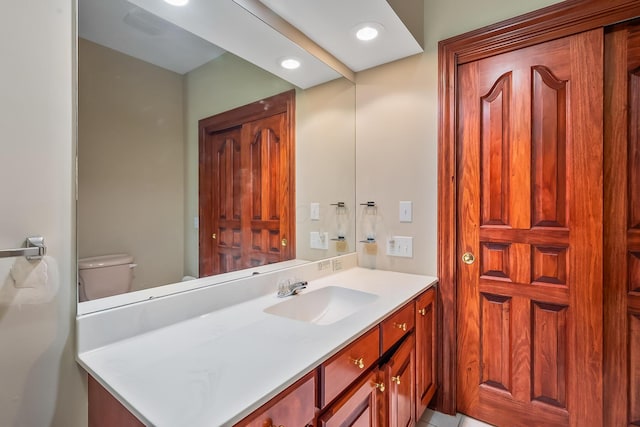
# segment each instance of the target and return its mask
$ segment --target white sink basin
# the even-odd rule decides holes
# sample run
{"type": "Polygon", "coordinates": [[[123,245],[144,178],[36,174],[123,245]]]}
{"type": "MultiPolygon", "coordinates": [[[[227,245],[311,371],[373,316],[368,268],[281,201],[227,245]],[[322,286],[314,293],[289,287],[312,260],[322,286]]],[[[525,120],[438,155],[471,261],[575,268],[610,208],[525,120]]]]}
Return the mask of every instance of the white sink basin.
{"type": "Polygon", "coordinates": [[[284,301],[266,308],[264,312],[279,316],[320,325],[327,325],[338,321],[354,313],[377,299],[378,295],[338,286],[328,286],[317,290],[289,297],[284,301]]]}

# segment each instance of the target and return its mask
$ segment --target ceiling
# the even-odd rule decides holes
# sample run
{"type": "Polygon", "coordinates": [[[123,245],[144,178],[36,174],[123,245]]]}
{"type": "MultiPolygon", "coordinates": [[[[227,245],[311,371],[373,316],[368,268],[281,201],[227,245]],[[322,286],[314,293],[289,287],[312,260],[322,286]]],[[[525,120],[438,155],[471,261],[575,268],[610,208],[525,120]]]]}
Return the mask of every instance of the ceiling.
{"type": "MultiPolygon", "coordinates": [[[[191,0],[185,7],[176,7],[159,0],[78,0],[78,33],[80,37],[181,74],[186,73],[228,51],[304,89],[340,77],[341,74],[232,0],[191,0]],[[278,63],[285,57],[296,57],[303,64],[298,70],[284,70],[278,63]]],[[[421,52],[420,46],[385,0],[259,0],[266,6],[331,54],[350,69],[356,72],[421,52]],[[379,24],[382,28],[381,37],[369,42],[360,42],[355,37],[355,27],[364,22],[379,24]]]]}

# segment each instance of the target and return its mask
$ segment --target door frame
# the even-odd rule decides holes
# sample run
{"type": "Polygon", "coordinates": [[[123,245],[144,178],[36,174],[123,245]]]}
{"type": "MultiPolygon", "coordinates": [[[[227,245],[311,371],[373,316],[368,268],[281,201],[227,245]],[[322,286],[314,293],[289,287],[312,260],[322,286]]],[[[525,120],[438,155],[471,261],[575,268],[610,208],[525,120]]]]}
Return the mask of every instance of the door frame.
{"type": "MultiPolygon", "coordinates": [[[[636,0],[569,0],[542,9],[444,40],[439,42],[438,135],[438,240],[437,244],[439,288],[439,341],[437,410],[454,415],[456,411],[457,309],[457,264],[456,195],[457,181],[456,165],[457,145],[456,130],[457,116],[456,105],[458,88],[456,72],[458,65],[593,29],[610,25],[640,16],[640,3],[636,0]]],[[[609,398],[605,392],[604,403],[606,407],[609,398]]],[[[605,347],[604,356],[606,361],[608,351],[605,347]]]]}

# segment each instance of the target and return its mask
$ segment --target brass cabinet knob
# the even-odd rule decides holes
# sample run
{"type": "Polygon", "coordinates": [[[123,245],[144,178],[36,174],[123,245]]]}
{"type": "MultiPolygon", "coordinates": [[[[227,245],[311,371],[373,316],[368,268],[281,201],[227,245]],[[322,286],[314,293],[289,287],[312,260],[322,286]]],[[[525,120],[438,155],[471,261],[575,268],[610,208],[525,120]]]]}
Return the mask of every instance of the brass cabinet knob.
{"type": "Polygon", "coordinates": [[[397,383],[395,384],[400,385],[400,376],[393,376],[395,377],[391,377],[391,381],[397,383]]]}
{"type": "Polygon", "coordinates": [[[427,315],[426,314],[426,308],[421,308],[423,309],[418,310],[418,313],[423,316],[427,315]]]}
{"type": "Polygon", "coordinates": [[[381,392],[383,392],[385,391],[385,387],[384,383],[375,383],[375,387],[381,392]]]}
{"type": "Polygon", "coordinates": [[[266,420],[262,423],[262,426],[265,427],[285,427],[282,425],[278,425],[274,424],[272,420],[270,418],[266,420]]]}
{"type": "Polygon", "coordinates": [[[285,239],[284,237],[281,241],[281,246],[286,247],[288,242],[287,241],[286,237],[285,239]]]}
{"type": "Polygon", "coordinates": [[[407,329],[407,323],[405,322],[401,323],[394,323],[394,325],[395,327],[404,331],[408,330],[407,329]]]}
{"type": "Polygon", "coordinates": [[[364,369],[365,366],[363,358],[362,357],[358,359],[352,359],[353,363],[361,369],[364,369]]]}
{"type": "Polygon", "coordinates": [[[216,233],[213,233],[212,235],[212,239],[216,239],[217,237],[216,233]]]}
{"type": "Polygon", "coordinates": [[[470,252],[467,252],[462,255],[462,260],[465,264],[469,265],[473,264],[475,260],[475,256],[470,252]]]}

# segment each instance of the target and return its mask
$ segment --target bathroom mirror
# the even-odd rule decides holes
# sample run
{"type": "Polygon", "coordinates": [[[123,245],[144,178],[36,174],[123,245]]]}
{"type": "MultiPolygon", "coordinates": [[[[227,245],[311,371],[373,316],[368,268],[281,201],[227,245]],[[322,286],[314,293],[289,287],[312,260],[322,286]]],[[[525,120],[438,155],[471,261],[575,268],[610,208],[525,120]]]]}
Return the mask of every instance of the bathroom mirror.
{"type": "MultiPolygon", "coordinates": [[[[295,89],[295,262],[322,259],[355,250],[355,86],[346,79],[340,78],[303,90],[231,53],[209,43],[124,0],[79,0],[78,47],[78,172],[77,230],[79,258],[121,253],[131,254],[134,276],[131,289],[134,293],[199,277],[198,215],[198,120],[290,90],[295,89]],[[110,32],[91,21],[90,9],[103,7],[100,20],[114,19],[117,24],[110,32]],[[140,55],[120,52],[109,43],[139,44],[140,55]],[[311,249],[311,233],[318,233],[323,249],[311,249]],[[311,219],[311,204],[318,204],[317,219],[311,219]],[[138,41],[127,41],[128,34],[137,34],[138,41]],[[344,235],[344,241],[339,243],[334,239],[344,235]],[[332,206],[343,202],[345,207],[332,206]]],[[[239,276],[224,274],[221,281],[239,276]]]]}

